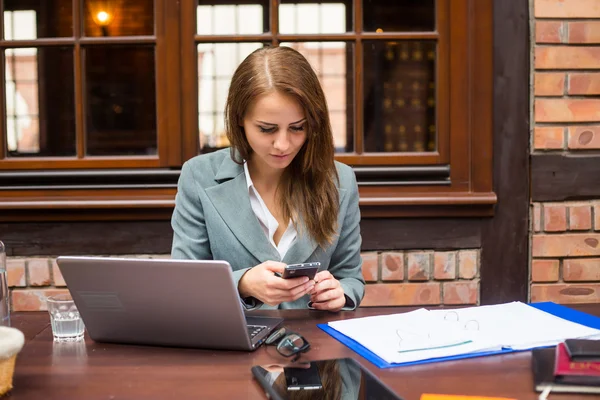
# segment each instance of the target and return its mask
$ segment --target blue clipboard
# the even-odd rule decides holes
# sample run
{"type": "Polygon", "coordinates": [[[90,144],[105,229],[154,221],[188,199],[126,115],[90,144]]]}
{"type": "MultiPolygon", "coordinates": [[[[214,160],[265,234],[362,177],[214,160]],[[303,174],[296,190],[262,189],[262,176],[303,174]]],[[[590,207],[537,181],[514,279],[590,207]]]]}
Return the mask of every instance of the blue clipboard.
{"type": "MultiPolygon", "coordinates": [[[[317,324],[319,328],[337,340],[351,349],[364,358],[380,368],[392,368],[392,367],[413,365],[455,360],[522,351],[527,351],[531,349],[519,350],[505,349],[497,351],[483,352],[457,355],[403,363],[389,363],[384,360],[354,340],[344,335],[326,324],[317,324]]],[[[551,302],[541,302],[528,304],[530,306],[563,319],[581,324],[596,329],[600,329],[600,317],[598,317],[551,302]]]]}

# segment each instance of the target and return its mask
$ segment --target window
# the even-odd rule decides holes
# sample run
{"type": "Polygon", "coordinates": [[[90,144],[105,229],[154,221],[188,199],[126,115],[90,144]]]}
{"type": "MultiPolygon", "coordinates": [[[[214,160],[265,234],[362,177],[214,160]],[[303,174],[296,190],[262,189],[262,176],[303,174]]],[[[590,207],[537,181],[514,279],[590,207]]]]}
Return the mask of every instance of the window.
{"type": "Polygon", "coordinates": [[[169,9],[168,2],[147,0],[124,2],[113,0],[55,0],[51,1],[37,0],[15,1],[6,0],[3,12],[3,36],[0,42],[3,60],[5,110],[3,144],[4,151],[0,152],[0,169],[31,169],[159,167],[169,165],[168,143],[173,140],[167,134],[167,102],[158,99],[169,99],[164,86],[158,85],[158,71],[165,68],[164,61],[169,53],[165,42],[170,39],[164,28],[165,23],[163,12],[155,19],[155,9],[169,9]]]}
{"type": "Polygon", "coordinates": [[[229,82],[236,66],[245,56],[258,47],[283,45],[295,48],[306,56],[321,80],[330,108],[337,159],[354,167],[358,176],[364,215],[491,215],[496,198],[492,190],[491,139],[491,1],[453,0],[451,9],[449,0],[287,0],[274,1],[258,0],[186,0],[181,3],[184,10],[197,9],[183,14],[196,19],[183,24],[182,37],[183,47],[197,47],[197,59],[182,58],[183,74],[198,66],[198,99],[184,100],[185,159],[228,146],[223,125],[223,110],[229,82]]]}
{"type": "Polygon", "coordinates": [[[364,216],[490,215],[493,211],[491,155],[491,101],[492,95],[491,0],[451,0],[422,0],[179,0],[5,0],[0,3],[2,37],[0,41],[0,92],[2,99],[0,137],[0,218],[63,218],[52,213],[76,207],[89,210],[87,218],[167,218],[172,208],[179,168],[187,159],[228,145],[224,130],[223,109],[231,76],[240,61],[257,47],[287,45],[305,54],[320,79],[329,104],[337,159],[356,168],[364,216]]]}

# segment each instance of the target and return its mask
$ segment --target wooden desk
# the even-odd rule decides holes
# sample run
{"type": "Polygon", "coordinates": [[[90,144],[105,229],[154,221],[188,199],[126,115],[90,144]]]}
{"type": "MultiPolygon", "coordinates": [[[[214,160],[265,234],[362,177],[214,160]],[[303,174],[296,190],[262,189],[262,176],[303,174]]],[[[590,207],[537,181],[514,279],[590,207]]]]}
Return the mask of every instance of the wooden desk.
{"type": "MultiPolygon", "coordinates": [[[[95,343],[86,336],[86,341],[73,346],[53,342],[48,313],[15,313],[12,324],[24,331],[27,341],[17,360],[11,400],[30,399],[188,399],[266,399],[260,387],[253,379],[250,370],[251,365],[281,362],[285,360],[271,347],[263,347],[252,353],[152,347],[95,343]]],[[[349,357],[356,358],[407,400],[418,400],[422,392],[450,394],[501,396],[523,400],[536,399],[538,395],[533,392],[530,352],[526,352],[390,369],[379,369],[319,329],[316,324],[334,320],[407,311],[415,308],[364,308],[357,311],[333,314],[316,311],[298,310],[275,312],[286,319],[286,326],[302,334],[311,342],[312,350],[302,357],[307,360],[349,357]]],[[[600,315],[600,304],[573,307],[596,315],[600,315]]],[[[550,400],[577,399],[583,397],[551,394],[550,400]]],[[[584,399],[597,398],[589,395],[584,399]]]]}

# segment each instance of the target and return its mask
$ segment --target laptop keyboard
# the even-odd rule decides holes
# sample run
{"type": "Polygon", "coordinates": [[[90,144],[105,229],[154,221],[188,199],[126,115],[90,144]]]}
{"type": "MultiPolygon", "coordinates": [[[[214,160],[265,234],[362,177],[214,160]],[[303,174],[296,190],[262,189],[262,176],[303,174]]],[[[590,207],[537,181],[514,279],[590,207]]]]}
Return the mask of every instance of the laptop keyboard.
{"type": "Polygon", "coordinates": [[[247,325],[248,333],[251,339],[252,339],[262,331],[267,328],[266,326],[258,325],[247,325]]]}

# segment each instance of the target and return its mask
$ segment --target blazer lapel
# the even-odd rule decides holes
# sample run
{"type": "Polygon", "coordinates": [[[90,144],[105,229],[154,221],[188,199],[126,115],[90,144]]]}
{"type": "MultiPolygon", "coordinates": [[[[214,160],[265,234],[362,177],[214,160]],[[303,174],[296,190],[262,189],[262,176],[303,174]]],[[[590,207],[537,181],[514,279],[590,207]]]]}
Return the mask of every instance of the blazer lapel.
{"type": "Polygon", "coordinates": [[[313,253],[316,249],[318,245],[309,235],[303,222],[301,220],[299,223],[296,239],[285,255],[282,261],[287,264],[293,264],[306,262],[306,261],[313,253]]]}
{"type": "MultiPolygon", "coordinates": [[[[308,234],[304,221],[300,218],[296,241],[294,243],[286,253],[282,261],[287,264],[300,263],[306,262],[315,251],[319,245],[308,234]]],[[[341,205],[346,193],[346,189],[339,189],[339,201],[341,205]]],[[[338,227],[338,233],[342,228],[338,227]]],[[[343,223],[343,218],[339,218],[340,219],[343,223]]]]}
{"type": "Polygon", "coordinates": [[[242,245],[260,262],[268,260],[280,260],[279,255],[275,248],[269,243],[250,205],[247,185],[242,166],[235,163],[230,157],[226,156],[215,176],[215,180],[223,182],[206,189],[206,193],[223,220],[242,245]]]}

